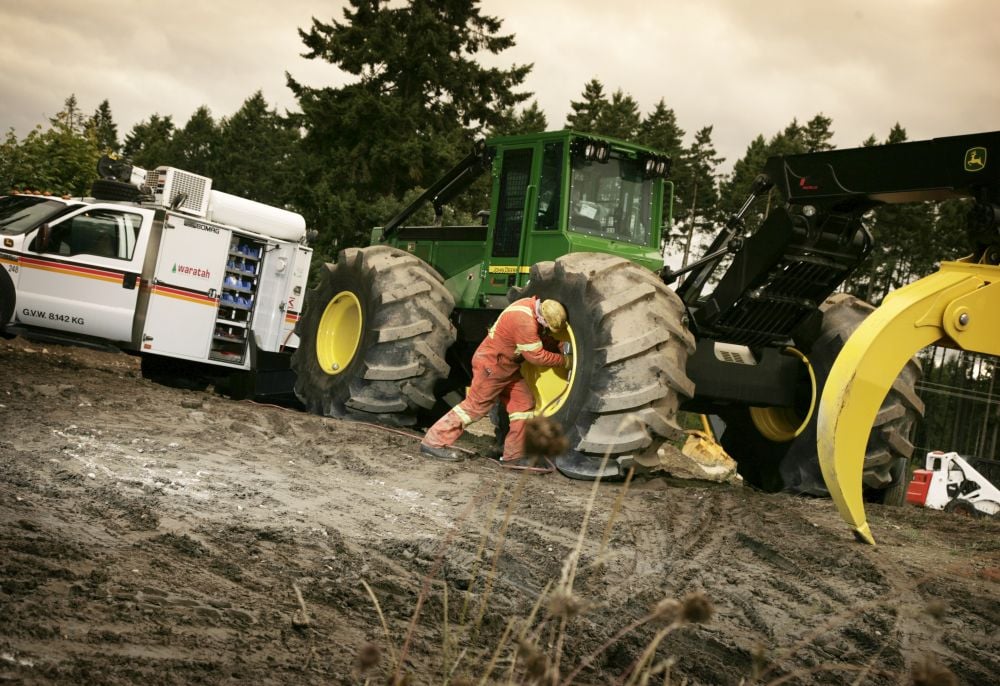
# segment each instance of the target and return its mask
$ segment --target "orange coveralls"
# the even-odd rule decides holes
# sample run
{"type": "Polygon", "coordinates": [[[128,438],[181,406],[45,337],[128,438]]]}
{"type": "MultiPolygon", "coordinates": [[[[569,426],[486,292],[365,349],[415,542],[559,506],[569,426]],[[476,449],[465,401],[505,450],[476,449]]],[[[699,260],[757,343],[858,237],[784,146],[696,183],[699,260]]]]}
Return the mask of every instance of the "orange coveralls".
{"type": "Polygon", "coordinates": [[[475,353],[472,360],[473,378],[466,398],[435,423],[427,432],[423,442],[433,447],[451,446],[461,435],[466,426],[488,414],[494,403],[499,399],[505,406],[510,419],[510,429],[504,444],[503,460],[511,460],[523,457],[525,421],[533,416],[534,400],[532,391],[521,375],[519,357],[532,364],[543,367],[557,367],[565,365],[565,356],[545,349],[541,336],[544,325],[540,321],[539,305],[540,301],[536,296],[517,300],[502,312],[475,353]]]}

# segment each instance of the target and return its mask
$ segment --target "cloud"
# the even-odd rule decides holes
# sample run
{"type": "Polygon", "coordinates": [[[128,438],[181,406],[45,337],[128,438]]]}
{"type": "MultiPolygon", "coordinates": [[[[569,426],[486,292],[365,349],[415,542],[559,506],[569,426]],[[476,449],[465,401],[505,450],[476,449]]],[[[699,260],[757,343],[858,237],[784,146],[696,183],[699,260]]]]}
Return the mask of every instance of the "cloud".
{"type": "MultiPolygon", "coordinates": [[[[823,3],[777,0],[764,4],[733,0],[654,2],[635,0],[482,0],[482,11],[504,19],[503,31],[516,34],[517,47],[487,61],[492,65],[535,64],[527,83],[554,128],[563,126],[571,100],[579,99],[586,81],[598,77],[609,93],[619,88],[632,95],[648,113],[662,97],[690,138],[702,126],[713,125],[717,150],[733,163],[757,134],[771,135],[796,118],[803,122],[819,112],[832,117],[836,145],[852,147],[872,133],[882,139],[898,120],[914,139],[995,129],[1000,113],[1000,93],[990,85],[1000,71],[1000,5],[992,0],[845,0],[823,3]]],[[[257,89],[278,110],[295,109],[297,103],[285,84],[285,71],[310,86],[340,85],[346,78],[333,65],[300,57],[304,47],[296,30],[310,27],[313,15],[324,22],[341,18],[343,3],[315,0],[249,4],[238,0],[178,0],[168,5],[111,0],[50,0],[44,3],[2,4],[0,14],[6,40],[0,45],[0,127],[24,133],[56,112],[72,92],[86,113],[108,98],[121,135],[152,114],[171,115],[180,127],[200,105],[207,105],[216,118],[233,114],[257,89]]]]}

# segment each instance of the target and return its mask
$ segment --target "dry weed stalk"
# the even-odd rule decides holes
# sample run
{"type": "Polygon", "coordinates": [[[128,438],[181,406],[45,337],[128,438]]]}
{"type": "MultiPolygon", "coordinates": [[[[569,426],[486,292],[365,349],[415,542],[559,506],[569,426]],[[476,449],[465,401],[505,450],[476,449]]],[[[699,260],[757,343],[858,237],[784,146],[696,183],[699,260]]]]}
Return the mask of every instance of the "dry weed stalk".
{"type": "Polygon", "coordinates": [[[373,591],[367,582],[363,580],[361,582],[373,603],[382,626],[385,639],[393,664],[397,664],[396,654],[387,623],[379,602],[373,591]]]}
{"type": "Polygon", "coordinates": [[[438,548],[433,565],[423,579],[418,597],[396,665],[390,683],[395,686],[402,683],[403,676],[402,670],[423,604],[431,587],[431,583],[443,565],[445,554],[460,528],[457,524],[463,523],[467,519],[477,502],[483,494],[483,489],[480,489],[462,510],[457,519],[456,525],[449,530],[438,548]]]}
{"type": "Polygon", "coordinates": [[[459,616],[459,623],[464,624],[473,594],[473,588],[479,573],[480,567],[488,540],[491,526],[501,498],[506,492],[505,488],[497,489],[488,514],[483,520],[480,529],[480,538],[470,574],[468,587],[465,593],[462,609],[459,616]]]}
{"type": "Polygon", "coordinates": [[[477,634],[486,610],[496,576],[499,559],[506,541],[506,537],[515,504],[519,499],[523,491],[528,472],[522,472],[517,481],[506,509],[503,521],[499,530],[497,544],[493,555],[477,617],[473,625],[473,635],[477,634]]]}

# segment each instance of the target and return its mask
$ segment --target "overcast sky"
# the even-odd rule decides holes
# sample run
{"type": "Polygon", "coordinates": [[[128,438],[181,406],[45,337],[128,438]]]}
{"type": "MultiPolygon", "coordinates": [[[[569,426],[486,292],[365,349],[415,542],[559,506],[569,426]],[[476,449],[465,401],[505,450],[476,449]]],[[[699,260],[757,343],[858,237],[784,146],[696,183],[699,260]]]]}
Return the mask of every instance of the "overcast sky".
{"type": "MultiPolygon", "coordinates": [[[[483,11],[504,19],[503,33],[514,33],[518,45],[502,54],[498,64],[534,63],[524,89],[534,93],[552,128],[563,128],[570,101],[578,99],[587,80],[599,78],[608,93],[620,88],[636,99],[645,115],[663,97],[689,136],[704,125],[714,125],[714,141],[730,167],[757,134],[772,135],[796,117],[803,122],[820,112],[832,118],[837,147],[855,146],[872,133],[881,140],[898,120],[913,139],[1000,129],[1000,0],[771,0],[765,3],[748,0],[482,0],[483,11]]],[[[342,17],[340,0],[175,0],[167,2],[120,0],[0,0],[0,131],[13,127],[20,136],[60,110],[66,97],[73,93],[86,114],[108,99],[122,139],[134,124],[154,113],[171,116],[182,127],[196,108],[206,104],[217,119],[232,114],[257,89],[278,110],[296,109],[283,72],[312,87],[343,84],[346,77],[330,64],[303,59],[297,29],[342,17]]]]}

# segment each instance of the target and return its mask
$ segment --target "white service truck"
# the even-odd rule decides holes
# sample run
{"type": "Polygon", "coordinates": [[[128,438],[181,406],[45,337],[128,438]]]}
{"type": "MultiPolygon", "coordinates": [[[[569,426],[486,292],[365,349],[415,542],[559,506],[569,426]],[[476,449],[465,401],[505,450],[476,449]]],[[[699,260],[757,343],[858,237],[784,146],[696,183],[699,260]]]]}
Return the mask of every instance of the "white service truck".
{"type": "Polygon", "coordinates": [[[239,379],[243,395],[290,393],[295,380],[287,361],[298,342],[294,329],[304,298],[312,249],[305,244],[305,219],[297,213],[212,190],[212,179],[165,166],[149,172],[104,158],[98,168],[106,178],[95,181],[91,198],[66,198],[16,193],[0,199],[0,330],[109,344],[141,356],[144,375],[155,377],[200,370],[208,377],[239,379]]]}

